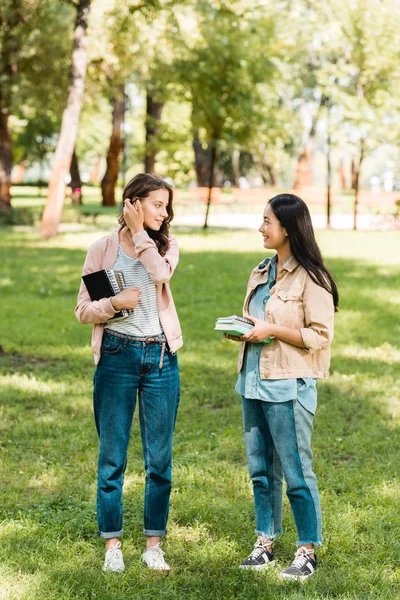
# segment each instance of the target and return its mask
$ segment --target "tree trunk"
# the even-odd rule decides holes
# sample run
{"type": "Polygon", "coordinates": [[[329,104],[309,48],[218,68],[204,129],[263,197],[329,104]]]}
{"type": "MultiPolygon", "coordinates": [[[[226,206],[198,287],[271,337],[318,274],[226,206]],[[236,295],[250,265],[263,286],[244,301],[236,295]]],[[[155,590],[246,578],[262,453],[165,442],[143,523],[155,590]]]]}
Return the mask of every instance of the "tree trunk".
{"type": "Polygon", "coordinates": [[[26,169],[26,165],[24,160],[21,160],[15,167],[12,173],[12,183],[18,184],[22,183],[25,175],[26,169]]]}
{"type": "Polygon", "coordinates": [[[312,184],[311,169],[310,161],[311,157],[311,152],[307,147],[301,154],[298,161],[295,178],[294,189],[300,189],[306,187],[308,187],[312,184]]]}
{"type": "Polygon", "coordinates": [[[352,170],[354,185],[353,189],[355,193],[354,196],[353,223],[353,230],[357,229],[358,203],[359,187],[359,183],[361,167],[365,154],[365,143],[364,139],[360,139],[360,148],[359,159],[357,163],[354,159],[352,162],[352,170]]]}
{"type": "Polygon", "coordinates": [[[80,174],[78,158],[75,150],[74,150],[71,161],[70,170],[70,174],[71,178],[70,185],[72,192],[71,196],[72,204],[83,205],[82,190],[82,184],[80,174]]]}
{"type": "Polygon", "coordinates": [[[356,159],[353,155],[351,162],[351,189],[355,191],[358,184],[358,176],[356,163],[356,159]]]}
{"type": "Polygon", "coordinates": [[[10,194],[11,184],[12,156],[12,145],[11,138],[8,126],[8,122],[9,114],[0,112],[0,206],[7,209],[11,209],[11,192],[10,194]]]}
{"type": "Polygon", "coordinates": [[[327,208],[327,228],[330,229],[331,227],[331,183],[332,179],[331,172],[331,137],[329,121],[329,112],[328,115],[328,125],[327,148],[327,208]]]}
{"type": "Polygon", "coordinates": [[[114,98],[112,118],[112,130],[109,147],[106,160],[107,165],[105,173],[101,183],[102,197],[102,202],[103,206],[116,206],[115,195],[115,189],[119,173],[119,157],[123,146],[122,131],[122,127],[124,119],[125,103],[125,89],[123,83],[119,87],[117,96],[114,98]]]}
{"type": "Polygon", "coordinates": [[[58,226],[61,220],[66,188],[65,179],[68,174],[77,135],[80,114],[82,106],[86,72],[87,58],[87,29],[91,0],[79,0],[74,31],[74,40],[71,69],[71,81],[68,92],[67,106],[63,114],[61,129],[53,162],[48,189],[47,201],[43,215],[40,234],[43,239],[57,236],[58,226]]]}
{"type": "Polygon", "coordinates": [[[99,179],[101,163],[101,157],[97,156],[95,159],[95,161],[90,174],[90,182],[93,183],[97,183],[99,179]]]}
{"type": "Polygon", "coordinates": [[[294,189],[300,189],[304,187],[308,187],[312,185],[312,173],[311,166],[312,146],[316,133],[316,128],[323,100],[322,98],[316,113],[313,116],[311,127],[304,140],[303,141],[303,149],[299,157],[296,172],[294,185],[294,189]]]}
{"type": "Polygon", "coordinates": [[[145,123],[146,133],[145,173],[155,173],[155,158],[158,151],[157,144],[158,138],[160,134],[160,122],[164,103],[155,101],[149,90],[147,90],[146,111],[146,119],[145,123]]]}
{"type": "Polygon", "coordinates": [[[13,86],[18,73],[18,61],[22,43],[21,38],[17,33],[17,29],[21,22],[27,20],[23,15],[23,0],[13,0],[10,7],[4,8],[0,7],[0,24],[1,32],[0,55],[0,206],[11,210],[11,191],[12,151],[12,142],[9,127],[9,119],[11,112],[13,93],[13,86]]]}
{"type": "Polygon", "coordinates": [[[207,229],[208,225],[208,219],[211,202],[212,193],[212,189],[214,185],[214,175],[215,167],[217,156],[217,151],[216,142],[212,141],[210,144],[211,151],[210,152],[209,180],[208,185],[209,189],[207,203],[205,219],[204,225],[204,229],[207,229]]]}
{"type": "Polygon", "coordinates": [[[207,187],[209,182],[209,175],[210,153],[210,146],[204,149],[200,141],[197,130],[193,130],[193,142],[192,144],[194,152],[195,166],[197,185],[200,187],[207,187]]]}
{"type": "Polygon", "coordinates": [[[232,153],[232,167],[234,175],[234,178],[233,185],[237,187],[239,184],[239,179],[241,175],[240,164],[240,150],[238,149],[234,149],[232,153]]]}
{"type": "Polygon", "coordinates": [[[343,157],[340,161],[339,170],[339,175],[341,187],[341,188],[344,192],[347,188],[346,174],[345,171],[344,162],[343,157]]]}
{"type": "Polygon", "coordinates": [[[262,152],[262,159],[256,152],[252,155],[256,166],[259,173],[262,178],[264,185],[269,184],[275,188],[277,181],[275,172],[272,164],[266,152],[262,152]]]}
{"type": "Polygon", "coordinates": [[[269,159],[265,159],[264,164],[269,176],[270,182],[273,187],[276,187],[277,183],[276,176],[274,169],[269,159]]]}

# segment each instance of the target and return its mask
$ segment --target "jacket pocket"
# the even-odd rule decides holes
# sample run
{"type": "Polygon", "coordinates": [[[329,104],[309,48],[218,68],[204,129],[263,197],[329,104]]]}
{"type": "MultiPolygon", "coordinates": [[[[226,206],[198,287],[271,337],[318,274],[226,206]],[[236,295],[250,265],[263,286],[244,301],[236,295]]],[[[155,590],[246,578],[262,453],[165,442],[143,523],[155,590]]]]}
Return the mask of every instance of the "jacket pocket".
{"type": "Polygon", "coordinates": [[[278,290],[276,294],[276,301],[272,307],[275,314],[276,322],[284,326],[302,328],[304,319],[302,304],[302,289],[296,289],[282,290],[278,290]]]}
{"type": "Polygon", "coordinates": [[[302,293],[302,289],[298,289],[282,290],[282,289],[277,291],[277,297],[283,301],[283,302],[296,301],[300,302],[302,293]]]}

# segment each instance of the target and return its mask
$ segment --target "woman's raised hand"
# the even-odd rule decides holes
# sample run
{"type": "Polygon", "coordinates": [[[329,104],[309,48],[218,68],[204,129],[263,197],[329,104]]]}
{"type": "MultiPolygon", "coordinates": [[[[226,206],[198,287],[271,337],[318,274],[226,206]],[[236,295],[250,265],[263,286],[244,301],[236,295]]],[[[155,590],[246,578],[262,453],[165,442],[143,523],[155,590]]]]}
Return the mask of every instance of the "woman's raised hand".
{"type": "Polygon", "coordinates": [[[134,309],[137,305],[139,301],[141,292],[139,288],[135,287],[129,287],[124,290],[118,294],[111,298],[112,305],[116,312],[122,309],[134,309]]]}
{"type": "Polygon", "coordinates": [[[130,231],[132,235],[139,232],[144,230],[144,215],[142,207],[139,199],[135,200],[131,203],[131,199],[125,199],[124,201],[123,216],[126,224],[130,231]]]}

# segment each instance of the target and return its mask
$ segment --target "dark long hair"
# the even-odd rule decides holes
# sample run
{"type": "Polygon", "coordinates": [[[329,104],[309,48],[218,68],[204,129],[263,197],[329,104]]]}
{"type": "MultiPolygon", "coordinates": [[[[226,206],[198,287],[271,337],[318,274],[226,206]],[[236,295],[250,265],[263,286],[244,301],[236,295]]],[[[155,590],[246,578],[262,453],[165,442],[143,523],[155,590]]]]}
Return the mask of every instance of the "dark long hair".
{"type": "Polygon", "coordinates": [[[281,225],[287,231],[292,254],[298,262],[304,268],[315,283],[325,289],[332,294],[335,310],[338,310],[339,296],[338,289],[333,277],[324,264],[322,256],[315,237],[310,214],[306,203],[300,198],[292,194],[280,194],[270,199],[269,204],[281,225]]]}
{"type": "MultiPolygon", "coordinates": [[[[164,220],[160,228],[160,230],[156,231],[146,227],[147,233],[154,241],[161,256],[165,255],[169,248],[169,227],[174,215],[172,203],[173,201],[173,190],[171,186],[159,176],[149,173],[140,173],[128,182],[123,191],[123,201],[127,198],[131,200],[135,198],[144,199],[153,191],[164,189],[168,192],[169,199],[167,209],[168,216],[164,220]]],[[[123,208],[124,204],[122,201],[122,211],[118,218],[118,221],[122,228],[126,225],[123,214],[123,208]]]]}

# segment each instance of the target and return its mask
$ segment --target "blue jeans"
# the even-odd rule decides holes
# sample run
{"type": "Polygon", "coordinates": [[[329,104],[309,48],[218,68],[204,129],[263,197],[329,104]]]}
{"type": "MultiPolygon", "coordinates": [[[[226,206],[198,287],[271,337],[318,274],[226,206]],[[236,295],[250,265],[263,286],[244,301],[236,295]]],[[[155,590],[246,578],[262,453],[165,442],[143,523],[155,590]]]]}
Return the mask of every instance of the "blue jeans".
{"type": "Polygon", "coordinates": [[[256,520],[256,533],[273,540],[282,532],[282,498],[283,476],[287,484],[287,493],[294,516],[298,534],[298,545],[309,544],[322,545],[322,523],[319,496],[315,475],[312,470],[312,456],[311,443],[313,416],[296,400],[285,402],[271,402],[242,398],[242,402],[246,449],[249,473],[253,484],[254,500],[256,520]]]}
{"type": "Polygon", "coordinates": [[[104,538],[120,537],[122,533],[123,517],[122,490],[130,433],[137,397],[139,401],[139,414],[145,471],[144,534],[148,536],[162,536],[166,534],[171,486],[172,458],[172,441],[180,394],[180,382],[177,357],[166,350],[161,370],[159,366],[161,347],[159,343],[146,343],[104,332],[100,360],[94,378],[94,415],[100,442],[98,465],[97,514],[99,535],[104,538]]]}

